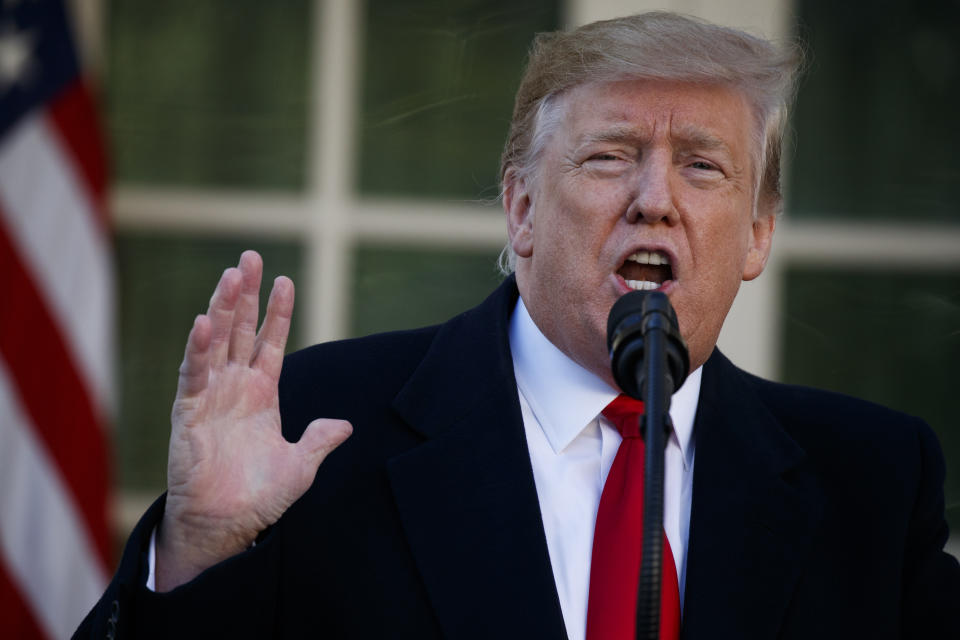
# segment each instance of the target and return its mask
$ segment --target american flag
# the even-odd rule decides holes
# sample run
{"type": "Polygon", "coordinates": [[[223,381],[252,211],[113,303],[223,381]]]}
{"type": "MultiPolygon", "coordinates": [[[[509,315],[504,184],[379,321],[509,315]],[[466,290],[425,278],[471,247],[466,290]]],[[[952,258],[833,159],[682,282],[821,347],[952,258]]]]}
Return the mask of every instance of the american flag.
{"type": "Polygon", "coordinates": [[[71,37],[68,16],[60,0],[0,0],[0,638],[68,637],[106,586],[112,556],[108,520],[108,433],[106,427],[113,405],[113,284],[110,231],[105,206],[106,173],[97,120],[71,37]]]}

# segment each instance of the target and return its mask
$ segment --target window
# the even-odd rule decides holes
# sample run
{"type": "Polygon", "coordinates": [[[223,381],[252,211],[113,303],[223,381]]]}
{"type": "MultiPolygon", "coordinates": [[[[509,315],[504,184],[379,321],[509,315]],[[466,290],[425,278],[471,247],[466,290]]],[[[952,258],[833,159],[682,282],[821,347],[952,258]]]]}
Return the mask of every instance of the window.
{"type": "Polygon", "coordinates": [[[107,47],[104,89],[117,188],[114,198],[120,309],[122,399],[116,434],[117,466],[127,530],[164,485],[170,412],[185,339],[194,316],[204,310],[218,276],[246,248],[257,248],[265,258],[265,283],[281,272],[295,278],[298,299],[290,350],[322,340],[438,322],[481,301],[499,282],[495,261],[506,237],[502,211],[489,203],[497,195],[498,163],[526,50],[534,33],[559,27],[558,1],[372,0],[368,2],[291,0],[269,3],[247,0],[174,1],[106,0],[107,47]]]}

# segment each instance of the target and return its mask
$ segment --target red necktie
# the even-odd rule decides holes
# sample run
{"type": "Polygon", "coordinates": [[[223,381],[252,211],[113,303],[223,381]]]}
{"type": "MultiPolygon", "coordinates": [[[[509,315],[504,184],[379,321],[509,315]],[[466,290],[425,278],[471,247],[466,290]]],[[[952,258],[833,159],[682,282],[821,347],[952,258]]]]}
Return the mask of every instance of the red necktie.
{"type": "MultiPolygon", "coordinates": [[[[623,438],[602,491],[594,534],[587,617],[586,640],[626,640],[635,638],[637,591],[641,560],[641,546],[643,522],[644,465],[645,447],[639,433],[638,418],[643,412],[643,403],[621,394],[603,410],[603,414],[615,425],[623,438]]],[[[664,535],[662,564],[660,626],[660,640],[675,640],[679,637],[680,621],[679,591],[674,559],[669,543],[664,535]]]]}

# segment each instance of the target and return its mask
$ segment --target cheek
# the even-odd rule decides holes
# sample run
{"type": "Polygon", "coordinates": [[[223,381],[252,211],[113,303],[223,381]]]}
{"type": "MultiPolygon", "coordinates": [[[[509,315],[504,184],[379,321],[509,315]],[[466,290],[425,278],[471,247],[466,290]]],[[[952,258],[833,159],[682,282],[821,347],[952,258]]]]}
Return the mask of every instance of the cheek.
{"type": "Polygon", "coordinates": [[[725,313],[736,294],[741,283],[749,245],[748,234],[738,229],[734,232],[730,227],[733,223],[725,225],[704,224],[697,228],[697,235],[692,239],[691,244],[695,265],[694,282],[689,283],[687,304],[691,313],[688,319],[691,323],[698,323],[725,313]]]}
{"type": "MultiPolygon", "coordinates": [[[[698,247],[707,261],[711,262],[717,267],[722,266],[734,273],[738,279],[746,258],[750,243],[753,222],[741,212],[731,211],[718,211],[714,208],[715,215],[711,215],[694,226],[698,239],[698,247]]],[[[717,273],[715,275],[723,277],[729,274],[717,273]]]]}
{"type": "Polygon", "coordinates": [[[739,282],[741,278],[742,272],[746,259],[748,246],[746,234],[739,232],[735,234],[728,233],[721,245],[721,249],[719,258],[722,265],[722,272],[717,274],[723,276],[724,278],[739,282]]]}
{"type": "Polygon", "coordinates": [[[602,247],[611,234],[611,229],[617,218],[617,199],[607,190],[585,188],[581,190],[569,188],[557,188],[557,197],[546,204],[551,208],[549,216],[544,216],[539,220],[540,226],[537,230],[542,242],[549,247],[546,252],[562,251],[565,257],[570,260],[584,260],[589,258],[596,261],[602,247]]]}

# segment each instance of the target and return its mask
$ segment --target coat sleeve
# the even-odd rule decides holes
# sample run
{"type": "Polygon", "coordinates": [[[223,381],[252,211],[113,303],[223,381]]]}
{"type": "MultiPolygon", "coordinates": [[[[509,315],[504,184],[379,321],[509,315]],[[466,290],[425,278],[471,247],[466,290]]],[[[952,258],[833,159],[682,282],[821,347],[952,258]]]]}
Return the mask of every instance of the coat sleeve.
{"type": "Polygon", "coordinates": [[[277,570],[273,557],[277,543],[272,535],[268,535],[253,548],[230,558],[206,570],[190,582],[166,593],[156,593],[146,588],[148,547],[151,534],[162,518],[165,499],[161,496],[140,520],[127,542],[117,572],[101,598],[79,626],[73,637],[120,640],[126,638],[184,638],[203,637],[258,638],[271,637],[276,616],[277,570]]]}
{"type": "Polygon", "coordinates": [[[904,557],[903,625],[902,634],[904,638],[960,638],[960,563],[943,549],[948,537],[948,529],[944,515],[944,490],[945,468],[943,455],[935,435],[927,425],[923,424],[918,431],[920,472],[915,501],[907,536],[907,545],[904,557]]]}

